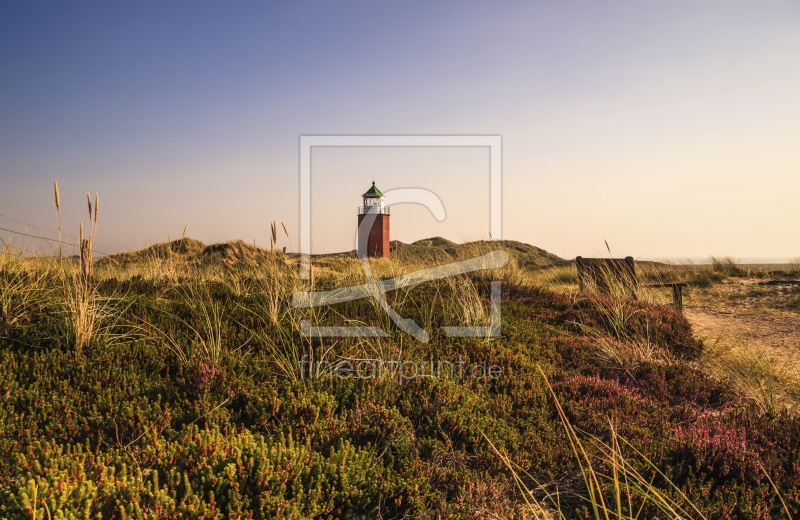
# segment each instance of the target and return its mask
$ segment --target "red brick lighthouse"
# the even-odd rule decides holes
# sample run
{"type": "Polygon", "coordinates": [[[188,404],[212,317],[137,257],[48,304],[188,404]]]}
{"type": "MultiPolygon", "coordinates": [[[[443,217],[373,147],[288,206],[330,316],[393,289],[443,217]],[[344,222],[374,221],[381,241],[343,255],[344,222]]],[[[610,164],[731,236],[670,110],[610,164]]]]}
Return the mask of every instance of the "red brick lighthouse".
{"type": "Polygon", "coordinates": [[[390,252],[390,240],[389,207],[384,206],[384,197],[380,190],[378,190],[373,180],[371,188],[362,195],[363,199],[363,206],[359,207],[358,212],[358,217],[359,231],[362,222],[369,214],[374,219],[367,240],[367,255],[371,257],[389,258],[390,252]]]}

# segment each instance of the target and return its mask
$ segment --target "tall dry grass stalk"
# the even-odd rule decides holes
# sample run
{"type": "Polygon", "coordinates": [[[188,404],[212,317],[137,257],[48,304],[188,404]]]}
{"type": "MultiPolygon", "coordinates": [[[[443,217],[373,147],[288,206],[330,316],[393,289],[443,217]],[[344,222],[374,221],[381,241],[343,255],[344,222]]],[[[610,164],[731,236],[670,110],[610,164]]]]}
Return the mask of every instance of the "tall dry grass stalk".
{"type": "Polygon", "coordinates": [[[472,326],[477,325],[487,325],[488,318],[482,297],[474,280],[468,274],[445,278],[445,290],[440,293],[444,311],[443,316],[447,324],[472,326]]]}
{"type": "Polygon", "coordinates": [[[574,265],[558,265],[537,270],[531,273],[530,282],[531,285],[546,290],[560,292],[577,292],[578,288],[578,281],[576,269],[574,265]]]}
{"type": "MultiPolygon", "coordinates": [[[[286,256],[274,253],[277,242],[277,223],[273,220],[270,227],[270,254],[266,256],[257,256],[255,262],[244,262],[234,268],[222,272],[220,280],[238,294],[250,296],[255,300],[253,308],[272,326],[278,326],[282,320],[291,309],[291,300],[294,292],[301,290],[301,285],[296,265],[286,256]]],[[[281,223],[285,232],[287,227],[281,223]]]]}
{"type": "Polygon", "coordinates": [[[57,224],[58,243],[59,251],[59,259],[63,258],[62,257],[62,244],[61,223],[60,214],[61,202],[59,190],[57,180],[54,179],[53,183],[54,185],[54,201],[56,210],[57,224]]]}
{"type": "MultiPolygon", "coordinates": [[[[290,240],[288,231],[286,227],[285,223],[281,222],[281,225],[283,229],[285,235],[290,246],[291,248],[291,240],[290,240]]],[[[284,253],[286,249],[284,246],[284,253]]]]}
{"type": "Polygon", "coordinates": [[[800,255],[790,260],[788,266],[789,274],[795,276],[800,276],[800,255]]]}
{"type": "MultiPolygon", "coordinates": [[[[580,503],[588,506],[594,520],[632,520],[645,517],[645,507],[653,508],[666,518],[677,519],[706,519],[704,515],[668,477],[659,467],[630,442],[619,434],[614,420],[609,419],[609,441],[605,441],[596,436],[581,431],[571,423],[550,383],[541,367],[537,367],[551,396],[580,473],[584,488],[580,503]],[[654,485],[655,475],[664,483],[659,486],[654,485]]],[[[554,518],[567,519],[563,506],[564,499],[558,487],[550,483],[542,483],[513,460],[484,434],[489,446],[509,470],[534,518],[549,519],[554,518]]]]}
{"type": "Polygon", "coordinates": [[[172,241],[167,240],[166,247],[161,250],[154,248],[149,249],[144,260],[142,276],[147,279],[153,282],[159,282],[160,286],[162,282],[168,286],[176,286],[182,282],[187,274],[190,277],[197,276],[197,272],[182,263],[174,251],[172,245],[172,241]]]}
{"type": "Polygon", "coordinates": [[[629,301],[638,297],[640,285],[636,277],[625,271],[620,272],[602,263],[597,269],[598,278],[587,277],[582,280],[583,286],[583,296],[590,300],[591,304],[601,312],[604,320],[614,335],[616,340],[624,342],[628,340],[626,323],[637,310],[628,305],[629,301]]]}
{"type": "Polygon", "coordinates": [[[486,434],[482,433],[483,437],[487,442],[492,450],[511,473],[515,484],[523,499],[528,512],[537,520],[552,520],[556,518],[564,518],[561,508],[561,503],[558,488],[553,492],[548,492],[547,487],[539,482],[517,463],[513,461],[503,449],[498,448],[486,434]],[[537,486],[532,489],[523,477],[537,486]]]}
{"type": "Polygon", "coordinates": [[[212,367],[218,367],[225,356],[242,353],[249,343],[249,339],[238,345],[232,345],[223,337],[223,332],[229,328],[229,318],[224,314],[221,303],[214,299],[208,283],[199,278],[193,278],[175,287],[179,303],[184,307],[191,310],[191,318],[185,319],[177,314],[161,308],[153,309],[167,315],[172,321],[181,325],[181,329],[188,331],[189,339],[176,337],[172,329],[163,329],[151,322],[141,322],[137,329],[141,334],[159,341],[171,351],[183,366],[194,366],[202,364],[212,367]]]}
{"type": "Polygon", "coordinates": [[[320,359],[331,353],[314,351],[311,339],[303,339],[300,334],[302,320],[309,320],[313,323],[318,323],[327,311],[319,308],[302,309],[291,306],[292,296],[295,292],[309,289],[308,283],[300,280],[296,264],[283,255],[271,254],[256,265],[246,265],[234,272],[230,272],[226,282],[230,285],[235,278],[247,280],[247,285],[238,289],[246,294],[246,304],[242,303],[239,307],[253,315],[255,324],[249,330],[257,345],[261,350],[262,360],[270,364],[277,374],[292,380],[303,379],[301,360],[305,355],[307,359],[315,358],[320,359]]]}
{"type": "Polygon", "coordinates": [[[0,338],[5,337],[13,328],[30,320],[36,312],[47,307],[52,303],[53,295],[53,283],[54,274],[53,263],[45,259],[25,258],[23,251],[16,252],[11,245],[7,245],[4,251],[0,252],[0,338]]]}
{"type": "MultiPolygon", "coordinates": [[[[77,267],[70,261],[62,258],[59,262],[60,268],[60,285],[62,296],[59,301],[60,313],[65,334],[78,353],[87,347],[95,339],[119,339],[120,335],[113,333],[121,316],[120,301],[114,298],[101,296],[93,277],[93,254],[99,214],[99,195],[95,194],[94,205],[87,191],[87,204],[89,219],[88,235],[81,220],[79,230],[79,261],[77,267]]],[[[56,186],[57,216],[60,222],[60,199],[56,186]]]]}
{"type": "Polygon", "coordinates": [[[719,257],[715,256],[710,256],[710,264],[713,271],[729,276],[735,276],[743,274],[744,271],[737,260],[730,256],[719,257]]]}
{"type": "Polygon", "coordinates": [[[638,369],[645,363],[671,364],[675,361],[668,351],[655,345],[646,338],[638,338],[631,334],[622,335],[624,339],[619,339],[619,334],[615,337],[604,331],[582,324],[578,324],[583,334],[592,339],[597,350],[595,356],[600,364],[609,368],[623,372],[633,379],[638,369]]]}
{"type": "Polygon", "coordinates": [[[702,359],[703,366],[713,377],[729,382],[743,398],[753,403],[764,413],[773,413],[783,410],[794,412],[800,411],[800,367],[793,363],[778,359],[756,345],[746,343],[729,336],[707,340],[702,359]]]}
{"type": "Polygon", "coordinates": [[[82,276],[88,281],[92,274],[94,243],[97,228],[97,224],[99,205],[99,195],[95,193],[95,204],[93,209],[90,193],[86,193],[90,227],[88,237],[84,239],[84,229],[83,222],[80,223],[79,237],[80,265],[82,276]]]}
{"type": "MultiPolygon", "coordinates": [[[[605,322],[617,340],[626,343],[637,343],[630,335],[626,325],[633,316],[642,311],[636,307],[629,304],[632,299],[646,303],[665,305],[673,305],[671,298],[666,299],[663,293],[671,289],[646,287],[650,284],[658,284],[675,280],[671,269],[667,266],[656,268],[640,264],[633,273],[624,270],[620,271],[602,263],[597,268],[598,281],[589,276],[583,279],[584,289],[578,296],[589,300],[592,306],[599,310],[605,322]]],[[[649,348],[645,345],[645,351],[649,348]]]]}

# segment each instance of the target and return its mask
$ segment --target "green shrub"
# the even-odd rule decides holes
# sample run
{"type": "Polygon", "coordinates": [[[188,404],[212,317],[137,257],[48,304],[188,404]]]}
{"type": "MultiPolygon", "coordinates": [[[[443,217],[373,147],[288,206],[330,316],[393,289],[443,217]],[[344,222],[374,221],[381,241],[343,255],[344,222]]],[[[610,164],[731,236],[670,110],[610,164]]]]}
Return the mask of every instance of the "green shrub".
{"type": "MultiPolygon", "coordinates": [[[[604,301],[503,283],[502,338],[478,341],[433,333],[429,344],[416,343],[400,332],[380,343],[357,339],[307,340],[293,327],[256,314],[258,296],[248,292],[248,280],[209,280],[191,296],[173,281],[107,273],[96,289],[100,298],[118,294],[124,303],[108,334],[116,335],[135,325],[140,333],[122,342],[90,342],[76,357],[45,308],[32,311],[0,343],[0,461],[0,510],[0,517],[51,517],[284,518],[422,517],[473,518],[493,514],[520,517],[526,501],[486,439],[528,474],[522,478],[535,489],[534,478],[550,491],[560,490],[565,517],[584,517],[588,512],[574,455],[538,365],[543,368],[572,424],[584,434],[609,442],[609,420],[667,476],[647,475],[658,489],[671,494],[667,477],[709,517],[768,517],[780,514],[782,505],[758,464],[772,477],[793,515],[800,509],[797,442],[800,426],[797,416],[762,414],[697,368],[698,344],[686,319],[670,307],[626,300],[604,301]],[[400,383],[391,379],[293,379],[275,368],[275,349],[269,338],[333,357],[364,356],[418,360],[462,358],[467,365],[485,362],[503,367],[498,380],[424,377],[400,383]],[[622,347],[635,343],[649,344],[658,354],[623,369],[598,362],[598,337],[609,338],[622,347]]],[[[434,288],[420,287],[408,292],[403,313],[421,321],[427,311],[412,300],[434,294],[439,302],[458,296],[447,284],[434,288]]],[[[376,320],[375,307],[364,301],[339,305],[321,320],[376,320]]],[[[489,287],[479,278],[473,285],[485,306],[489,287]]],[[[429,315],[431,325],[443,319],[429,315]]]]}

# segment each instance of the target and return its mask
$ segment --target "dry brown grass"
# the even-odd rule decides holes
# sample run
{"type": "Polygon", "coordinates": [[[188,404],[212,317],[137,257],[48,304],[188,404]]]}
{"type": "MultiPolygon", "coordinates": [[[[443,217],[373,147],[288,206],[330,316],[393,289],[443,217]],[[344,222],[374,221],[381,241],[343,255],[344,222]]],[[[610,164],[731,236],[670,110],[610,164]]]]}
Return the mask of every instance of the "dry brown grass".
{"type": "Polygon", "coordinates": [[[800,256],[794,258],[789,262],[788,267],[788,271],[790,275],[795,276],[800,276],[800,256]]]}
{"type": "Polygon", "coordinates": [[[0,253],[0,337],[4,337],[12,328],[29,320],[35,312],[50,305],[53,299],[53,280],[55,271],[53,262],[43,258],[37,258],[25,257],[21,251],[16,251],[9,244],[4,251],[0,253]]]}
{"type": "MultiPolygon", "coordinates": [[[[560,421],[580,471],[584,487],[583,492],[592,516],[595,520],[631,520],[642,518],[644,506],[655,507],[665,518],[680,519],[705,519],[704,515],[668,477],[645,455],[631,443],[619,434],[614,419],[608,419],[610,441],[605,441],[594,435],[584,432],[573,426],[542,369],[538,367],[540,373],[556,407],[560,421]],[[657,487],[653,483],[655,473],[663,479],[662,485],[657,487]],[[613,492],[610,501],[607,494],[609,488],[613,492]]],[[[533,518],[545,520],[567,518],[562,509],[561,490],[552,483],[542,483],[513,460],[484,434],[484,438],[511,474],[533,518]]]]}
{"type": "MultiPolygon", "coordinates": [[[[79,227],[79,261],[77,265],[68,260],[60,258],[58,262],[58,289],[62,295],[55,302],[59,310],[60,324],[71,345],[80,353],[95,340],[113,340],[119,337],[112,332],[120,319],[123,302],[117,298],[101,296],[98,290],[93,271],[94,262],[93,255],[99,215],[99,195],[95,194],[94,205],[87,191],[87,205],[89,221],[88,232],[85,236],[83,221],[79,227]]],[[[56,209],[60,227],[60,213],[61,203],[57,183],[54,183],[56,209]]]]}
{"type": "Polygon", "coordinates": [[[771,351],[756,343],[743,342],[731,334],[705,340],[706,346],[703,357],[703,367],[718,379],[728,381],[737,389],[740,396],[756,405],[764,412],[774,413],[783,410],[794,412],[798,411],[800,403],[800,374],[797,363],[773,356],[771,351]]]}

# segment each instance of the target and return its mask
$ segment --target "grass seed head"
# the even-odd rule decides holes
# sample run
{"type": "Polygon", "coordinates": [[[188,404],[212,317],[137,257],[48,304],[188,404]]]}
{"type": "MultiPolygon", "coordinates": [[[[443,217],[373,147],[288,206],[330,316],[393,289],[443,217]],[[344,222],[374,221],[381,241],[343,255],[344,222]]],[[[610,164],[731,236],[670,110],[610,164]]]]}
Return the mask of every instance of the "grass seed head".
{"type": "Polygon", "coordinates": [[[60,195],[57,180],[54,179],[54,192],[55,204],[57,211],[60,211],[60,195]]]}

